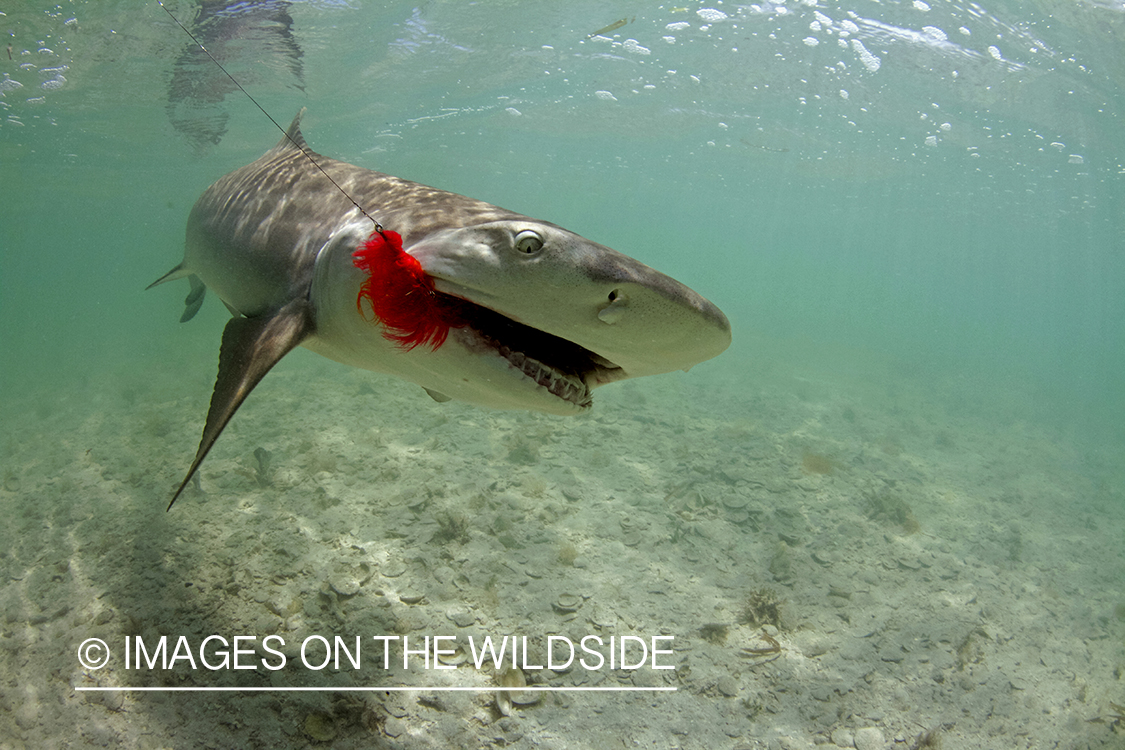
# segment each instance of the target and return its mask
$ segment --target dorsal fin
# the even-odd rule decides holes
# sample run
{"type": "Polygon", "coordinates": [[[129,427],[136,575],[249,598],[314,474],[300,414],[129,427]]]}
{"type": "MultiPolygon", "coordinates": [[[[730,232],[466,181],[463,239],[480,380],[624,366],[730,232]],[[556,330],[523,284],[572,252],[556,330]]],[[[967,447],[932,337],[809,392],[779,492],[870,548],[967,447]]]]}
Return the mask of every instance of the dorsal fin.
{"type": "Polygon", "coordinates": [[[300,122],[308,108],[302,107],[296,115],[282,138],[275,147],[275,150],[287,151],[295,148],[299,150],[306,151],[310,150],[300,129],[300,122]]]}

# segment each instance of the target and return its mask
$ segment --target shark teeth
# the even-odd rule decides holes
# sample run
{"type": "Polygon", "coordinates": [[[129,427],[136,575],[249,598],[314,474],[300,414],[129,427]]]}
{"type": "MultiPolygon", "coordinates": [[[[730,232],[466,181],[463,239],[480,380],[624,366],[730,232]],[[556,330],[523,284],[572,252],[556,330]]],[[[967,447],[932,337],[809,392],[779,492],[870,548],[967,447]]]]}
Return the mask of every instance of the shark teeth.
{"type": "Polygon", "coordinates": [[[589,406],[592,402],[588,386],[581,377],[566,374],[550,366],[519,351],[514,351],[506,345],[499,345],[498,352],[515,368],[557,397],[584,407],[589,406]]]}
{"type": "Polygon", "coordinates": [[[473,349],[481,353],[493,353],[503,358],[514,369],[553,396],[585,409],[592,405],[591,389],[598,385],[620,379],[622,370],[614,364],[576,343],[556,335],[524,325],[496,311],[461,298],[457,298],[465,325],[454,330],[462,331],[457,336],[471,336],[473,349]]]}

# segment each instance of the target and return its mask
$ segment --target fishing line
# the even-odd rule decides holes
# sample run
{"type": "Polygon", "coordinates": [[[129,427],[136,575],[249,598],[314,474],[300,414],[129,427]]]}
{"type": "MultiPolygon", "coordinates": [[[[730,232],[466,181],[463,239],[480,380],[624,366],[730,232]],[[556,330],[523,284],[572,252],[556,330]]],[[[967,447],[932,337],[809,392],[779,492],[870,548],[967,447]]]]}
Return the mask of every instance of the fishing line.
{"type": "Polygon", "coordinates": [[[338,184],[304,147],[299,144],[268,112],[221,64],[212,54],[172,13],[164,4],[163,0],[156,0],[169,16],[183,31],[235,85],[276,127],[346,198],[359,210],[361,214],[373,223],[375,230],[383,239],[387,241],[382,225],[376,220],[349,194],[338,184]]]}
{"type": "Polygon", "coordinates": [[[313,157],[312,153],[292,136],[267,111],[222,65],[216,58],[172,13],[161,0],[156,0],[168,15],[232,82],[316,168],[375,226],[372,235],[353,252],[353,264],[368,275],[357,296],[357,307],[362,315],[366,301],[377,320],[384,326],[383,337],[407,351],[424,344],[435,351],[445,342],[450,328],[467,325],[461,310],[461,303],[448,295],[438,295],[433,281],[426,273],[417,259],[404,251],[400,234],[383,228],[313,157]]]}

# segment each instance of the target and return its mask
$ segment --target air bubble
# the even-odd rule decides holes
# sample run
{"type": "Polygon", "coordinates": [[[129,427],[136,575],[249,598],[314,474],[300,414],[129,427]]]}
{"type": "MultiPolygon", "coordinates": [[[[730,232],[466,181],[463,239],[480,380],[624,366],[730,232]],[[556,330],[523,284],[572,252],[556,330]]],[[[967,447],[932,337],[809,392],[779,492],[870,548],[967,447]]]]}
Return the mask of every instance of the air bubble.
{"type": "Polygon", "coordinates": [[[874,72],[878,71],[881,65],[881,59],[869,51],[859,39],[852,39],[851,44],[853,48],[858,55],[862,63],[870,72],[874,72]]]}
{"type": "Polygon", "coordinates": [[[716,9],[704,8],[696,11],[697,16],[706,22],[711,23],[727,19],[728,18],[727,14],[716,9]]]}
{"type": "Polygon", "coordinates": [[[635,39],[628,39],[622,43],[622,47],[627,51],[643,55],[647,55],[651,54],[649,49],[641,45],[635,39]]]}

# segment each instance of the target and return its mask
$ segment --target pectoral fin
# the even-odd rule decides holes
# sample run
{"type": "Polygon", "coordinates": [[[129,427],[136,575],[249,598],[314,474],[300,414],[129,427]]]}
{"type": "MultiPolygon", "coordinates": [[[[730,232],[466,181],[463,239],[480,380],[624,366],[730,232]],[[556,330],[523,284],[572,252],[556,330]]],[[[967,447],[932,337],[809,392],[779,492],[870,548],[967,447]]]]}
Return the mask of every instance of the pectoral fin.
{"type": "Polygon", "coordinates": [[[169,503],[169,510],[189,482],[227,424],[249,394],[271,368],[286,354],[298,345],[313,332],[312,310],[307,299],[297,299],[272,314],[250,318],[236,317],[228,322],[223,332],[218,373],[201,441],[194,459],[187,474],[169,503]]]}

